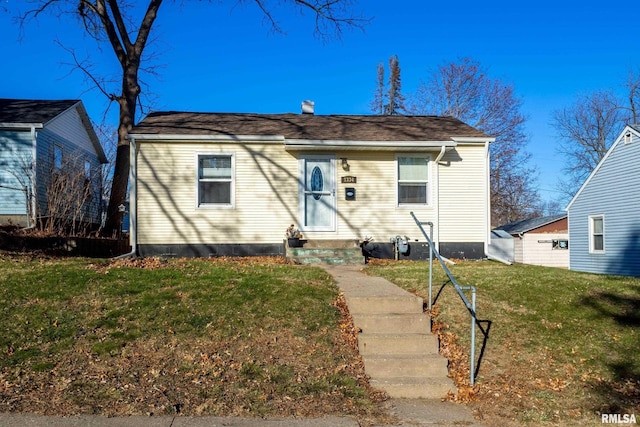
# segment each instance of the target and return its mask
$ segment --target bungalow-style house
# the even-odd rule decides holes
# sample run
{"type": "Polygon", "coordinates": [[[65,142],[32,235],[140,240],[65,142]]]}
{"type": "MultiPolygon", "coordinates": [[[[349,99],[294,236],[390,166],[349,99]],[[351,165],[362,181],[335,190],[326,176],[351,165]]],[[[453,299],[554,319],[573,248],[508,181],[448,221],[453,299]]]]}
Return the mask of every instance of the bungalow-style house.
{"type": "MultiPolygon", "coordinates": [[[[98,224],[101,199],[101,164],[106,163],[107,159],[82,102],[78,100],[46,100],[0,99],[0,224],[10,223],[23,226],[32,226],[39,220],[55,214],[50,196],[55,195],[60,204],[66,203],[62,196],[77,199],[69,180],[73,177],[82,176],[81,184],[85,187],[80,188],[87,202],[75,219],[98,224]]],[[[60,208],[66,215],[71,214],[60,208]]]]}
{"type": "Polygon", "coordinates": [[[514,252],[512,258],[515,262],[535,265],[567,268],[569,264],[569,238],[566,214],[554,215],[522,220],[501,226],[496,229],[508,233],[513,239],[513,248],[514,252]]]}
{"type": "Polygon", "coordinates": [[[640,276],[640,199],[638,191],[640,187],[640,171],[637,162],[640,157],[640,124],[626,126],[567,206],[571,245],[569,269],[578,271],[631,276],[640,276]]]}
{"type": "Polygon", "coordinates": [[[412,244],[425,241],[410,213],[414,212],[420,220],[434,223],[434,239],[444,257],[479,258],[484,256],[489,237],[489,144],[494,139],[452,117],[412,116],[317,115],[304,103],[303,114],[262,114],[159,112],[150,114],[131,130],[131,238],[134,251],[142,256],[160,255],[189,256],[283,254],[286,229],[292,224],[301,231],[305,240],[362,240],[368,237],[387,244],[392,236],[408,236],[412,244]]]}

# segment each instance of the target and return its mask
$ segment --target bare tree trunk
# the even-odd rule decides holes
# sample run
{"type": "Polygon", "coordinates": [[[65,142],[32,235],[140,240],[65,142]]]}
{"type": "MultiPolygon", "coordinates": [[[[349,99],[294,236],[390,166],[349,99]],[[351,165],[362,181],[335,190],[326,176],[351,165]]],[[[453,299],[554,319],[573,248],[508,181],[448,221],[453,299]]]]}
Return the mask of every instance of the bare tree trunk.
{"type": "Polygon", "coordinates": [[[122,224],[123,212],[120,211],[120,205],[126,205],[129,180],[130,158],[130,145],[127,137],[134,124],[135,119],[136,103],[140,90],[138,83],[137,74],[138,66],[136,61],[130,61],[134,63],[125,69],[125,78],[123,81],[123,96],[118,100],[120,107],[120,113],[118,131],[118,142],[112,186],[104,231],[105,235],[110,236],[119,231],[122,224]]]}

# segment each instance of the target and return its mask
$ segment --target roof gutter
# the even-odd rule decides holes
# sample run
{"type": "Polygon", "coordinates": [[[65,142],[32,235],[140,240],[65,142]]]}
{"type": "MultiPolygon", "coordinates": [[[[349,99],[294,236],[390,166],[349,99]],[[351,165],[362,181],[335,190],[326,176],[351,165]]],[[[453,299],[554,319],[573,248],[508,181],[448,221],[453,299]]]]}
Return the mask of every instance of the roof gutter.
{"type": "Polygon", "coordinates": [[[201,135],[179,134],[129,134],[128,137],[130,140],[147,141],[160,141],[183,142],[200,142],[204,141],[217,142],[249,142],[247,141],[266,143],[284,143],[285,139],[284,136],[276,135],[231,135],[219,134],[201,135]]]}
{"type": "Polygon", "coordinates": [[[285,139],[285,149],[290,151],[303,150],[332,150],[336,151],[357,150],[368,150],[373,149],[391,151],[403,150],[422,151],[432,151],[455,148],[458,144],[454,141],[358,141],[336,140],[316,140],[294,139],[285,139]]]}
{"type": "Polygon", "coordinates": [[[0,122],[0,128],[15,129],[42,129],[44,124],[40,123],[4,123],[0,122]]]}

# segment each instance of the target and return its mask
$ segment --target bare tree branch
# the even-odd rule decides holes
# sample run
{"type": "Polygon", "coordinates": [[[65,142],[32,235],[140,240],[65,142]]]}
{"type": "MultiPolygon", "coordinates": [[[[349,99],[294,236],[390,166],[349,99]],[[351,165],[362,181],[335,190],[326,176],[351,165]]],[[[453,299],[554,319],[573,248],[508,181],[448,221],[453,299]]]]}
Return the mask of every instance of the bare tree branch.
{"type": "Polygon", "coordinates": [[[525,151],[527,139],[524,130],[525,116],[520,112],[521,101],[516,95],[513,87],[497,79],[490,78],[478,62],[470,58],[464,58],[459,61],[441,65],[430,73],[429,79],[421,84],[408,103],[408,111],[414,114],[431,114],[455,117],[481,130],[497,140],[491,144],[491,198],[492,224],[498,225],[532,216],[538,213],[539,197],[535,185],[537,170],[533,167],[527,166],[531,155],[525,151]]]}
{"type": "Polygon", "coordinates": [[[557,150],[565,159],[563,170],[566,174],[557,187],[569,198],[572,197],[587,177],[604,156],[622,128],[631,117],[628,111],[617,98],[612,91],[600,91],[589,95],[581,96],[570,106],[553,113],[552,124],[560,139],[557,150]]]}
{"type": "MultiPolygon", "coordinates": [[[[140,77],[140,72],[150,69],[142,65],[146,59],[143,55],[147,48],[158,12],[163,2],[162,0],[147,0],[146,7],[140,22],[133,22],[133,1],[121,0],[29,0],[37,6],[23,15],[19,20],[21,25],[45,12],[74,13],[82,22],[87,33],[99,43],[107,40],[120,65],[122,73],[119,77],[120,87],[118,92],[109,91],[106,87],[106,80],[93,74],[89,64],[79,60],[72,49],[64,49],[71,53],[76,67],[104,94],[111,100],[116,100],[120,109],[118,131],[118,146],[113,177],[113,183],[108,210],[107,233],[118,226],[117,219],[119,215],[117,206],[125,202],[127,195],[129,163],[130,162],[127,136],[136,121],[136,114],[142,107],[141,99],[144,83],[140,77]]],[[[258,6],[273,30],[281,30],[275,16],[273,3],[300,11],[309,10],[315,14],[315,22],[314,33],[324,39],[331,35],[340,36],[344,27],[362,28],[369,20],[350,16],[351,0],[281,0],[277,1],[261,0],[237,0],[241,3],[251,3],[258,6]]]]}

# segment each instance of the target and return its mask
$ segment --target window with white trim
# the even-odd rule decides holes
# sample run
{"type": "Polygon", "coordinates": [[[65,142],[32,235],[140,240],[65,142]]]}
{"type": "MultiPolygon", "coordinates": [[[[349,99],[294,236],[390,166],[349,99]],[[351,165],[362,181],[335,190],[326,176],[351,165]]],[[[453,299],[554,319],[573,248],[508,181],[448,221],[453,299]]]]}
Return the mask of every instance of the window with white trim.
{"type": "Polygon", "coordinates": [[[198,207],[232,207],[234,202],[233,198],[234,190],[234,159],[232,154],[198,154],[198,207]]]}
{"type": "Polygon", "coordinates": [[[604,218],[601,214],[596,216],[589,216],[590,240],[590,252],[595,253],[604,253],[604,218]]]}
{"type": "Polygon", "coordinates": [[[428,204],[429,196],[428,192],[429,176],[429,158],[425,157],[416,157],[404,156],[397,158],[397,173],[398,183],[397,192],[399,205],[412,204],[428,204]]]}

